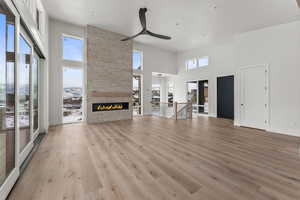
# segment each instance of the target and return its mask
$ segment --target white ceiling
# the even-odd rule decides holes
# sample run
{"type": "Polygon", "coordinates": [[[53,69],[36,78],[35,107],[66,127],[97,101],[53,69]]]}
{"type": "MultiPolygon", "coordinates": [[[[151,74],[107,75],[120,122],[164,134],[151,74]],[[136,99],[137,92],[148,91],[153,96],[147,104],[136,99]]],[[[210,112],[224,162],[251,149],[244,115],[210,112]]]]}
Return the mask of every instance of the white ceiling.
{"type": "Polygon", "coordinates": [[[172,40],[168,41],[152,38],[148,36],[139,36],[136,41],[175,51],[180,51],[190,49],[209,42],[221,40],[234,34],[292,21],[300,20],[300,9],[298,8],[296,0],[42,0],[46,9],[51,17],[80,25],[93,25],[130,36],[141,30],[138,14],[139,7],[146,7],[150,10],[147,14],[147,27],[153,32],[161,34],[170,35],[172,40]]]}

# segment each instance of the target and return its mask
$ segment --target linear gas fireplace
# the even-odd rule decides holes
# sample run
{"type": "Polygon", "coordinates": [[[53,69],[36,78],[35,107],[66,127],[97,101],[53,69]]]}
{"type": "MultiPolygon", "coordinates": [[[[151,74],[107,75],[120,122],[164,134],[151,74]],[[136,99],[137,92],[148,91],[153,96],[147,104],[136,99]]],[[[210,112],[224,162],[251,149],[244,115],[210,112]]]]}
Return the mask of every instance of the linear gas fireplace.
{"type": "Polygon", "coordinates": [[[92,112],[96,112],[109,111],[113,111],[128,110],[129,108],[129,103],[127,102],[122,102],[120,103],[93,103],[92,106],[92,112]]]}

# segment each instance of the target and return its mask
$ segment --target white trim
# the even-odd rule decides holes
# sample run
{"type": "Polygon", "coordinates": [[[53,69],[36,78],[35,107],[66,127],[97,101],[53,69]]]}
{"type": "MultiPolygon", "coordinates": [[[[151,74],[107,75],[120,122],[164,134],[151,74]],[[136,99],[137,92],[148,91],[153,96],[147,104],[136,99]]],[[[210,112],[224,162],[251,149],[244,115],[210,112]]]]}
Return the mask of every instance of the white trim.
{"type": "MultiPolygon", "coordinates": [[[[30,109],[29,107],[30,112],[29,114],[30,120],[29,124],[30,128],[30,141],[25,147],[21,153],[19,153],[19,166],[21,165],[29,154],[33,147],[33,143],[32,139],[33,133],[33,123],[32,116],[33,118],[32,99],[32,65],[33,61],[34,49],[33,44],[29,37],[23,28],[20,25],[20,33],[18,38],[18,42],[19,42],[21,35],[23,38],[31,48],[31,56],[29,77],[30,91],[30,109]]],[[[20,86],[18,83],[17,87],[20,88],[20,86]]],[[[19,50],[19,56],[21,55],[19,50]]],[[[19,111],[19,105],[18,107],[18,113],[19,111]]],[[[20,152],[20,149],[18,149],[18,152],[20,152]]],[[[21,128],[20,126],[18,130],[21,128]]],[[[20,139],[19,137],[19,141],[20,143],[20,139]]],[[[18,80],[20,77],[19,75],[18,80]]],[[[19,70],[19,69],[20,68],[16,69],[19,70]]],[[[19,98],[18,101],[19,103],[19,98]]],[[[19,133],[20,135],[20,130],[19,133]]]]}
{"type": "Polygon", "coordinates": [[[217,118],[217,114],[213,113],[209,114],[208,116],[213,118],[217,118]]]}
{"type": "Polygon", "coordinates": [[[4,2],[13,14],[15,17],[15,33],[14,37],[15,41],[15,75],[14,79],[15,89],[15,154],[14,158],[15,160],[15,164],[14,168],[9,176],[5,179],[4,183],[0,186],[0,200],[5,200],[9,193],[13,187],[19,176],[19,135],[18,104],[19,99],[18,92],[18,85],[19,81],[18,77],[19,55],[18,57],[19,47],[19,41],[20,17],[18,13],[18,12],[11,1],[9,0],[4,0],[4,2]]]}
{"type": "Polygon", "coordinates": [[[62,71],[62,86],[61,90],[62,90],[61,102],[62,108],[61,106],[62,119],[61,124],[71,124],[85,122],[86,118],[84,115],[85,115],[85,111],[84,111],[86,106],[85,106],[84,102],[85,90],[85,74],[84,76],[85,71],[84,67],[75,68],[67,66],[62,65],[61,67],[62,71]],[[82,106],[81,104],[82,110],[82,119],[80,121],[76,121],[64,122],[64,116],[63,111],[64,113],[64,68],[75,69],[81,70],[82,74],[82,106]]]}
{"type": "MultiPolygon", "coordinates": [[[[138,107],[141,107],[141,114],[137,115],[134,116],[143,116],[144,114],[144,100],[143,95],[144,97],[143,82],[143,74],[141,73],[133,73],[132,78],[135,76],[139,76],[140,78],[140,90],[141,106],[138,107]]],[[[131,100],[132,112],[132,116],[133,114],[133,103],[131,100]]],[[[133,90],[133,86],[132,84],[132,88],[133,90]]],[[[140,71],[139,69],[138,71],[140,71]]]]}
{"type": "Polygon", "coordinates": [[[19,168],[14,168],[14,169],[11,173],[6,179],[2,186],[0,188],[0,200],[5,200],[6,198],[9,194],[14,185],[18,178],[20,174],[19,168]]]}
{"type": "Polygon", "coordinates": [[[84,38],[76,36],[63,33],[61,36],[61,59],[63,64],[62,65],[64,66],[69,64],[76,66],[80,66],[82,67],[84,63],[85,59],[85,42],[84,38]],[[80,61],[74,60],[64,59],[64,39],[65,37],[74,39],[79,40],[81,40],[83,42],[82,55],[82,60],[80,61]]]}
{"type": "MultiPolygon", "coordinates": [[[[34,56],[37,60],[38,79],[38,111],[38,127],[36,131],[32,133],[32,140],[34,141],[39,134],[40,128],[41,122],[40,124],[41,115],[40,108],[41,100],[40,96],[41,94],[41,63],[39,56],[37,55],[35,51],[34,50],[33,60],[34,59],[34,56]]],[[[34,88],[33,82],[33,78],[32,81],[32,122],[34,122],[34,116],[33,95],[33,86],[34,88]]],[[[32,124],[32,128],[34,128],[34,124],[32,124]]],[[[33,73],[32,74],[33,76],[33,73]]]]}
{"type": "Polygon", "coordinates": [[[269,128],[265,131],[277,134],[279,134],[293,136],[300,137],[300,130],[283,129],[277,129],[269,128]]]}
{"type": "Polygon", "coordinates": [[[141,64],[141,69],[135,69],[133,68],[133,64],[132,62],[132,67],[133,71],[142,72],[144,67],[144,62],[143,51],[134,49],[132,52],[132,55],[135,51],[136,52],[140,53],[141,57],[141,62],[140,60],[141,64]]]}
{"type": "Polygon", "coordinates": [[[24,162],[31,151],[33,149],[34,145],[32,139],[26,146],[23,150],[19,155],[19,167],[21,166],[23,162],[24,162]]]}

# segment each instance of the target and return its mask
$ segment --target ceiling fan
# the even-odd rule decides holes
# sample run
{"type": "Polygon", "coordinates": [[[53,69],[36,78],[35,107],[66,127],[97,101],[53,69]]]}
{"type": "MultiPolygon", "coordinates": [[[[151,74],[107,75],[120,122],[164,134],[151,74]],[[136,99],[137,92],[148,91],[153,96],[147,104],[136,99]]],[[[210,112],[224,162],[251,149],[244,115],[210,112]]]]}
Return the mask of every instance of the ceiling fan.
{"type": "Polygon", "coordinates": [[[146,20],[146,16],[147,8],[140,8],[139,12],[139,16],[142,27],[143,28],[142,31],[137,34],[133,36],[122,39],[121,41],[124,41],[131,40],[141,35],[150,35],[150,36],[162,39],[169,40],[171,39],[171,37],[158,34],[152,32],[148,30],[147,29],[146,20]]]}

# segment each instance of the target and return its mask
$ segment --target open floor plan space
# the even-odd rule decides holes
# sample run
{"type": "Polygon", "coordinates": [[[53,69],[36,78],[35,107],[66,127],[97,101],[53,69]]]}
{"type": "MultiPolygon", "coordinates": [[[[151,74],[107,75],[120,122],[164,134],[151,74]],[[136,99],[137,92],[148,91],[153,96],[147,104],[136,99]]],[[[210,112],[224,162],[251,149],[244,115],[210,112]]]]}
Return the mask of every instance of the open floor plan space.
{"type": "Polygon", "coordinates": [[[103,200],[163,200],[168,199],[189,200],[300,200],[300,161],[299,152],[300,138],[265,132],[253,129],[234,127],[231,121],[227,120],[204,117],[198,117],[191,120],[183,120],[177,121],[155,117],[138,117],[133,120],[114,122],[102,124],[76,124],[53,127],[43,141],[26,170],[7,199],[12,200],[20,199],[25,200],[103,200]]]}
{"type": "Polygon", "coordinates": [[[300,200],[300,41],[300,0],[126,0],[0,0],[0,200],[300,200]]]}

